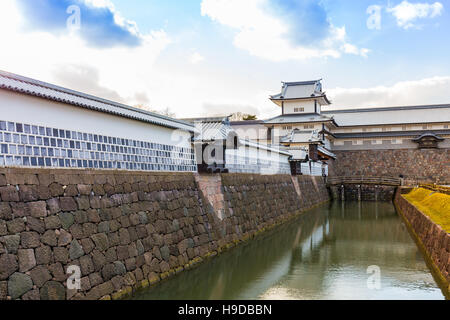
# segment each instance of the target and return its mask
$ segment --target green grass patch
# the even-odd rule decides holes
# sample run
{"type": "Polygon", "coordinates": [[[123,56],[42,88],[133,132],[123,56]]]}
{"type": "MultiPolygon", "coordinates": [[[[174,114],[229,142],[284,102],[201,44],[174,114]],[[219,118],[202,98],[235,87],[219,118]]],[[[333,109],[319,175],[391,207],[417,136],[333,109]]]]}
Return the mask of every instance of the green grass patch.
{"type": "Polygon", "coordinates": [[[416,188],[403,197],[406,199],[418,208],[422,212],[428,216],[432,221],[439,225],[448,233],[450,233],[450,195],[445,194],[431,191],[423,188],[416,188]]]}

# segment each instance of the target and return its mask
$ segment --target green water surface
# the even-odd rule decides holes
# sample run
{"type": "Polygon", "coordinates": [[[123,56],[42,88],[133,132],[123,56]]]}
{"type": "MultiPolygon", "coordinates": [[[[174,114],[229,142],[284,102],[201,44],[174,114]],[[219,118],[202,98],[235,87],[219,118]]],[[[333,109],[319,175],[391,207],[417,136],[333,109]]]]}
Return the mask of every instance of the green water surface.
{"type": "Polygon", "coordinates": [[[421,253],[391,203],[383,202],[335,202],[317,208],[305,213],[296,220],[269,232],[263,236],[228,251],[190,271],[186,271],[143,292],[138,293],[133,299],[144,300],[173,299],[177,300],[216,299],[284,299],[444,299],[443,294],[435,282],[427,266],[421,253]],[[379,277],[373,271],[380,270],[379,277]]]}

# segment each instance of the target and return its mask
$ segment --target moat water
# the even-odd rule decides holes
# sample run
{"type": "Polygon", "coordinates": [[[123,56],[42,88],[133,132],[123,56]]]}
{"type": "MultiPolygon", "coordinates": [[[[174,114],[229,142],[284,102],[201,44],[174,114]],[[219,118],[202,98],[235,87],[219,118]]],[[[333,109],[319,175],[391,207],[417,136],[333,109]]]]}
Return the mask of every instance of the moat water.
{"type": "Polygon", "coordinates": [[[381,202],[335,202],[317,208],[305,213],[296,220],[273,230],[261,237],[239,246],[207,262],[192,270],[184,272],[147,290],[136,295],[133,299],[146,300],[173,299],[177,300],[216,299],[268,299],[272,300],[309,299],[445,299],[426,264],[422,255],[391,203],[381,202]]]}

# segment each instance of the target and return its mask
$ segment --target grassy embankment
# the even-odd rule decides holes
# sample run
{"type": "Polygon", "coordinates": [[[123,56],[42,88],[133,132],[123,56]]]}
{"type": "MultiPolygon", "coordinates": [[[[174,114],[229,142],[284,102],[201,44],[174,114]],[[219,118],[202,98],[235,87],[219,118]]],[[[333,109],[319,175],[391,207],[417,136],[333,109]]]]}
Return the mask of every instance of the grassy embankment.
{"type": "Polygon", "coordinates": [[[427,215],[430,219],[440,226],[448,233],[450,233],[450,195],[445,194],[436,192],[423,188],[416,188],[409,193],[403,196],[406,199],[418,208],[422,212],[427,215]]]}

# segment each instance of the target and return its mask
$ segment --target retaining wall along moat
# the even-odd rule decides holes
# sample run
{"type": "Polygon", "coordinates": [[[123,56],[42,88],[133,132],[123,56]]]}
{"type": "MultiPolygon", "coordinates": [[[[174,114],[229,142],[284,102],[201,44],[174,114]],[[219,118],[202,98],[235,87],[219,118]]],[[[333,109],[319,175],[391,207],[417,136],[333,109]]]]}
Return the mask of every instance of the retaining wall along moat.
{"type": "Polygon", "coordinates": [[[387,176],[398,177],[401,175],[407,180],[444,184],[450,184],[450,148],[444,148],[442,149],[406,149],[384,150],[332,151],[336,154],[337,160],[330,162],[329,172],[333,176],[349,176],[383,177],[387,176]]]}
{"type": "Polygon", "coordinates": [[[411,203],[403,197],[401,188],[398,188],[396,193],[394,202],[398,211],[403,217],[410,228],[419,245],[428,257],[428,259],[431,265],[430,267],[438,278],[438,282],[442,288],[447,297],[450,297],[450,234],[445,231],[441,226],[433,222],[427,215],[423,213],[411,203]]]}
{"type": "Polygon", "coordinates": [[[392,186],[374,185],[364,185],[366,184],[359,185],[345,184],[340,186],[338,185],[329,187],[331,196],[334,200],[349,201],[389,201],[391,202],[394,198],[396,187],[392,186]]]}
{"type": "Polygon", "coordinates": [[[328,192],[321,177],[279,175],[267,176],[248,174],[230,174],[201,176],[191,173],[166,173],[33,169],[0,169],[0,299],[115,299],[122,298],[136,289],[145,287],[191,267],[203,260],[282,222],[311,207],[329,199],[328,192]],[[80,290],[67,290],[67,268],[77,265],[81,271],[80,290]]]}

